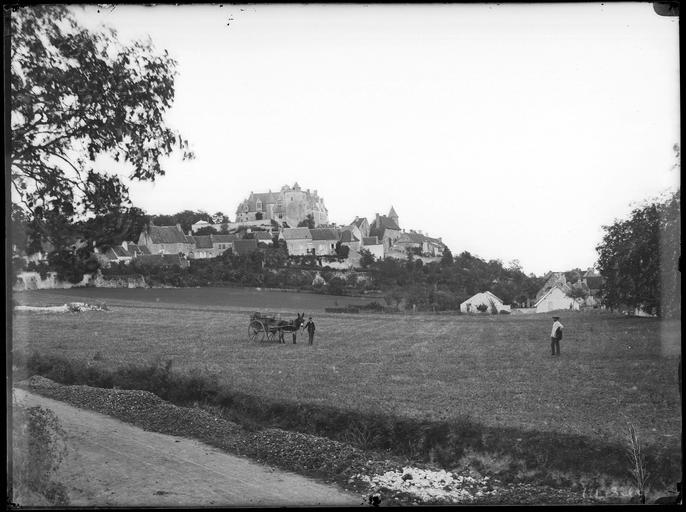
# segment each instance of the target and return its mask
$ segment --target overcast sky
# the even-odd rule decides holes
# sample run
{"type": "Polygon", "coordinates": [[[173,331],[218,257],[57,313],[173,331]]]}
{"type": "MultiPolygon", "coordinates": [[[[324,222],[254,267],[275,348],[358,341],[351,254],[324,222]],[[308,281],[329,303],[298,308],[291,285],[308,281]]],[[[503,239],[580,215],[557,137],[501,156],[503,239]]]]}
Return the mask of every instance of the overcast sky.
{"type": "Polygon", "coordinates": [[[655,15],[651,3],[604,4],[534,5],[235,6],[201,5],[144,7],[121,5],[114,9],[74,8],[80,20],[93,27],[101,23],[116,28],[122,41],[150,36],[157,48],[166,48],[178,62],[175,103],[167,118],[190,142],[198,157],[193,161],[168,160],[167,174],[155,183],[131,184],[132,202],[152,214],[201,209],[211,213],[221,210],[234,219],[238,203],[253,191],[277,190],[286,183],[318,190],[328,208],[330,220],[341,224],[396,208],[402,228],[422,230],[442,239],[455,254],[466,250],[485,259],[519,260],[526,272],[540,273],[594,265],[603,225],[627,215],[636,203],[679,186],[673,145],[680,140],[678,20],[655,15]]]}

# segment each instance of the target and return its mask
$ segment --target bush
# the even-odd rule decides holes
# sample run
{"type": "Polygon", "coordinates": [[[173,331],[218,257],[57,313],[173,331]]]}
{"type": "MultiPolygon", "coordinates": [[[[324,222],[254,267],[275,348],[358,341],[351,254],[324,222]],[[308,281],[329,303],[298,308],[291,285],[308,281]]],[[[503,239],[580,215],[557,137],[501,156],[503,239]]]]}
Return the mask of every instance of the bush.
{"type": "Polygon", "coordinates": [[[52,505],[67,505],[69,501],[66,486],[52,479],[67,453],[66,435],[58,419],[52,411],[37,406],[26,409],[17,406],[13,411],[12,460],[14,499],[18,504],[26,506],[35,505],[30,494],[36,494],[45,498],[52,505]]]}

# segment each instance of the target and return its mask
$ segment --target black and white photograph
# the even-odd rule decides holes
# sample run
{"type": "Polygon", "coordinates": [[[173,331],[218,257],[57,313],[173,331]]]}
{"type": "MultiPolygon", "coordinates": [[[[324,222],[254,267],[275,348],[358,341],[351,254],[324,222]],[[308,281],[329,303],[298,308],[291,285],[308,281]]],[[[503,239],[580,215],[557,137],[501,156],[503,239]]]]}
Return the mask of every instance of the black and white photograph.
{"type": "Polygon", "coordinates": [[[210,508],[682,504],[682,434],[679,2],[581,2],[577,3],[318,4],[19,4],[3,7],[5,52],[5,178],[7,507],[14,509],[149,507],[210,508]]]}

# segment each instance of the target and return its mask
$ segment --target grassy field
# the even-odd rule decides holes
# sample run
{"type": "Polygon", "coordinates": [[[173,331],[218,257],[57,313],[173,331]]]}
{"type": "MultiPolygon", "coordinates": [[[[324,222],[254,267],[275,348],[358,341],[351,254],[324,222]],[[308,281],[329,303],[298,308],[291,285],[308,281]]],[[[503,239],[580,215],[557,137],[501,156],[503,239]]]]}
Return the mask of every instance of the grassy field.
{"type": "MultiPolygon", "coordinates": [[[[308,346],[302,336],[296,344],[250,344],[247,339],[248,313],[232,310],[231,305],[188,300],[190,291],[200,298],[206,290],[169,290],[120,290],[96,290],[16,293],[16,302],[28,304],[58,304],[68,300],[105,300],[111,311],[74,314],[15,313],[13,321],[13,350],[63,356],[103,368],[172,359],[174,372],[216,375],[220,386],[252,396],[287,402],[317,405],[378,416],[391,415],[431,422],[472,420],[495,434],[507,431],[512,438],[530,433],[572,436],[607,445],[620,442],[628,420],[636,426],[642,440],[656,455],[680,451],[681,414],[677,372],[678,353],[664,351],[665,346],[680,340],[680,324],[644,318],[627,318],[599,312],[561,314],[565,329],[560,358],[550,356],[549,335],[551,322],[549,315],[469,316],[397,315],[366,314],[352,315],[323,314],[321,301],[341,298],[308,295],[308,308],[301,301],[291,309],[313,313],[318,326],[314,346],[308,346]]],[[[288,300],[300,299],[299,294],[276,293],[288,300]]]]}

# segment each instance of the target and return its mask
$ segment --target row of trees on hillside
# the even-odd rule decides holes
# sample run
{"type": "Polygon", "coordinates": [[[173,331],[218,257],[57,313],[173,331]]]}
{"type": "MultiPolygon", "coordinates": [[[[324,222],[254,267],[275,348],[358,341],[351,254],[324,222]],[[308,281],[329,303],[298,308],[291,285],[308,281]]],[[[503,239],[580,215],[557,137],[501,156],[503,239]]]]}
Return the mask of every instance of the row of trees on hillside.
{"type": "Polygon", "coordinates": [[[474,294],[488,289],[508,304],[524,305],[533,298],[544,283],[544,278],[524,274],[516,261],[505,267],[500,260],[485,261],[465,251],[455,256],[447,249],[440,262],[423,263],[422,259],[414,259],[411,254],[407,261],[390,258],[375,261],[364,253],[361,264],[371,275],[376,287],[393,296],[395,300],[413,304],[420,308],[455,309],[465,300],[474,294]]]}

